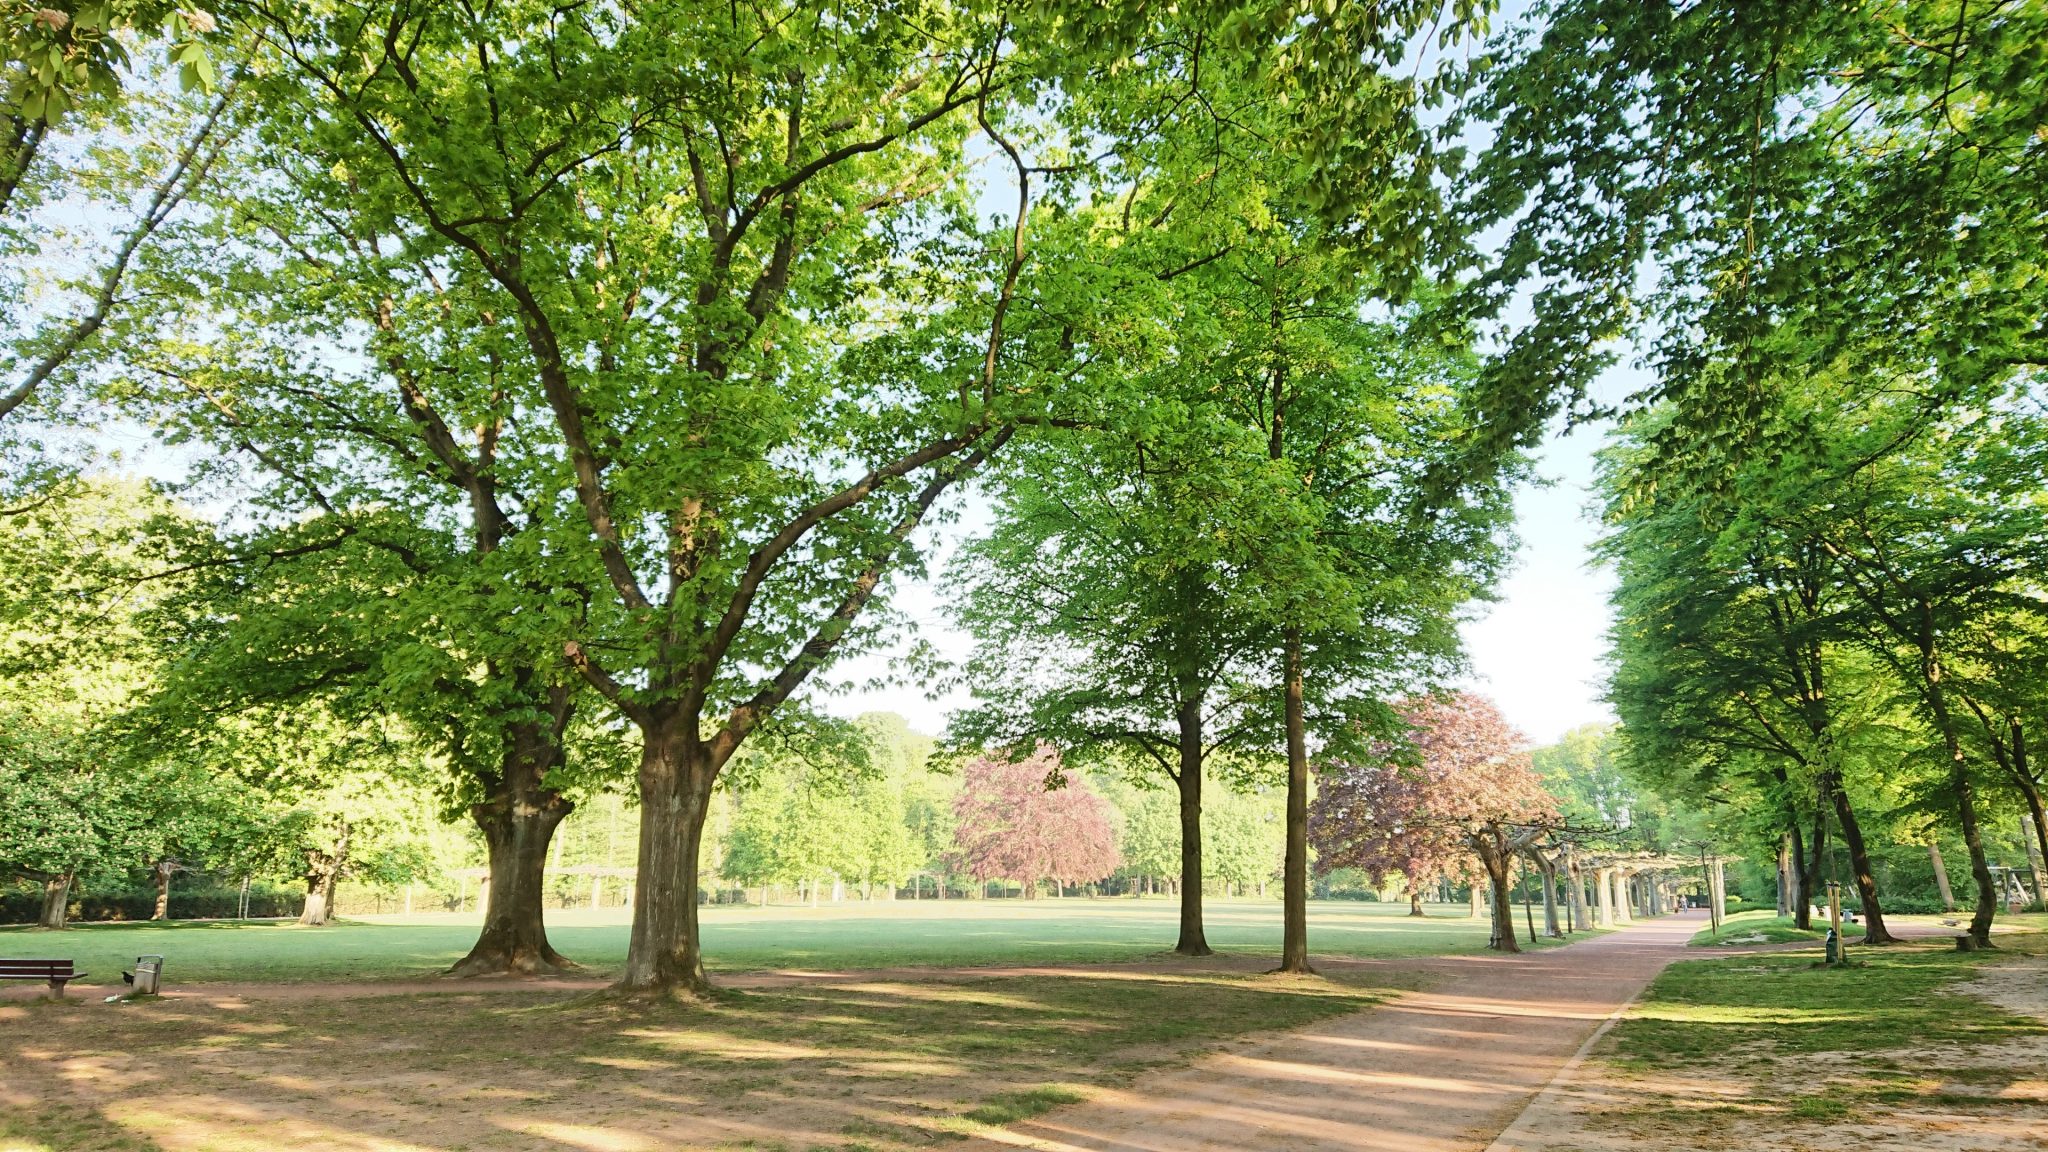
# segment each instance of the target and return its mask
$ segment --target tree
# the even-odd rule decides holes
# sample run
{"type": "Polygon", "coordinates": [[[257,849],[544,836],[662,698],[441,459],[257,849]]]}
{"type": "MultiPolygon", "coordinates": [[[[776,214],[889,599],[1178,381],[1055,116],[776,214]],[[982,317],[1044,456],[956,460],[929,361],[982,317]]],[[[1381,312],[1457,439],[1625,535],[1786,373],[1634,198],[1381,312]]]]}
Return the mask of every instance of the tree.
{"type": "Polygon", "coordinates": [[[1850,852],[1870,944],[1895,943],[1885,926],[1868,846],[1849,794],[1847,775],[1871,729],[1856,669],[1841,651],[1854,641],[1839,625],[1846,590],[1830,548],[1796,513],[1804,478],[1782,479],[1778,463],[1743,468],[1729,483],[1741,512],[1694,488],[1637,496],[1654,485],[1641,471],[1656,466],[1649,449],[1664,422],[1655,413],[1638,420],[1603,472],[1610,530],[1601,550],[1617,567],[1615,647],[1620,657],[1611,695],[1633,735],[1630,747],[1654,774],[1663,765],[1702,763],[1713,773],[1736,776],[1761,764],[1771,776],[1756,785],[1774,793],[1801,868],[1795,907],[1801,920],[1812,903],[1828,814],[1850,852]],[[1809,855],[1798,850],[1802,820],[1813,819],[1809,855]]]}
{"type": "Polygon", "coordinates": [[[1440,867],[1455,845],[1478,857],[1492,888],[1492,949],[1517,952],[1509,890],[1514,858],[1557,824],[1556,799],[1544,790],[1531,765],[1524,738],[1512,729],[1491,702],[1468,693],[1405,700],[1400,709],[1408,733],[1403,743],[1381,743],[1376,761],[1336,765],[1318,805],[1319,843],[1327,845],[1326,866],[1392,870],[1395,866],[1440,867]]]}
{"type": "Polygon", "coordinates": [[[1022,761],[986,755],[963,766],[961,790],[955,798],[955,853],[959,870],[984,883],[996,879],[1018,879],[1027,898],[1037,897],[1039,884],[1048,879],[1059,885],[1086,883],[1111,875],[1121,863],[1115,840],[1115,824],[1110,806],[1083,782],[1067,776],[1049,747],[1022,761]]]}
{"type": "Polygon", "coordinates": [[[1733,0],[1678,7],[1598,0],[1563,0],[1540,7],[1475,68],[1483,87],[1463,112],[1491,141],[1463,184],[1462,215],[1473,228],[1506,227],[1511,235],[1471,284],[1467,302],[1477,313],[1501,318],[1518,298],[1531,301],[1488,385],[1502,395],[1585,396],[1584,386],[1611,358],[1603,341],[1634,329],[1639,315],[1655,322],[1653,398],[1670,399],[1674,410],[1652,447],[1693,481],[1715,487],[1748,458],[1766,459],[1795,432],[1768,418],[1775,381],[1803,374],[1816,347],[1851,357],[1850,375],[1887,374],[1900,361],[1931,369],[1939,383],[1916,393],[1925,414],[1999,393],[2006,374],[2039,367],[2042,357],[2042,281],[2044,157],[2034,146],[2042,81],[2031,60],[2048,32],[2048,12],[2033,4],[1789,2],[1762,9],[1733,0]]]}
{"type": "Polygon", "coordinates": [[[1231,78],[1259,100],[1289,99],[1306,155],[1354,163],[1296,165],[1326,204],[1344,206],[1354,181],[1428,182],[1377,155],[1347,155],[1342,131],[1441,5],[1311,14],[1286,3],[1199,15],[1222,23],[1220,44],[1165,9],[1122,17],[1088,11],[934,7],[880,9],[849,19],[674,1],[625,9],[532,5],[266,10],[262,24],[282,64],[262,85],[268,122],[335,175],[302,195],[375,205],[377,241],[474,290],[504,324],[508,390],[536,440],[524,462],[575,500],[541,502],[546,543],[513,566],[544,588],[591,587],[590,618],[557,621],[560,652],[641,736],[639,890],[622,990],[663,992],[704,987],[695,898],[704,821],[719,774],[745,740],[836,656],[941,499],[1020,433],[1063,421],[1062,402],[1113,385],[1120,285],[1131,253],[1090,243],[1088,221],[1062,211],[1093,187],[1118,187],[1157,142],[1194,120],[1212,144],[1227,123],[1187,87],[1231,78]],[[966,138],[977,131],[1002,156],[1018,205],[992,229],[977,218],[966,138]]]}

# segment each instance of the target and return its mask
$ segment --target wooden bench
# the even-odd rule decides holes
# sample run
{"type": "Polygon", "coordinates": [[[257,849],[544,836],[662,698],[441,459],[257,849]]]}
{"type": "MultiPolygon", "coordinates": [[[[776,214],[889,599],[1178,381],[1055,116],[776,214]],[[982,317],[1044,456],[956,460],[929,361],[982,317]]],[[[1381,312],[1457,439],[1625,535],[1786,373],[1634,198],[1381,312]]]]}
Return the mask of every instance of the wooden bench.
{"type": "Polygon", "coordinates": [[[75,971],[73,959],[0,959],[0,980],[45,980],[56,995],[63,996],[65,984],[87,974],[75,971]]]}

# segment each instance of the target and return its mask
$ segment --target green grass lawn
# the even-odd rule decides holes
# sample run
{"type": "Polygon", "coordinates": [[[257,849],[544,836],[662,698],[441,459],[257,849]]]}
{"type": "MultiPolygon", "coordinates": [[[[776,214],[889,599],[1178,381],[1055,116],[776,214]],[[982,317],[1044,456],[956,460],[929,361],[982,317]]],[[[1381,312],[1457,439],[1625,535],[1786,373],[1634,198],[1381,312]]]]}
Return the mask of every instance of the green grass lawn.
{"type": "Polygon", "coordinates": [[[1600,1054],[1612,1070],[1607,1104],[1596,1109],[1587,1129],[1603,1135],[1588,1148],[1655,1146],[1667,1142],[1674,1116],[1711,1116],[1726,1147],[1801,1147],[1829,1127],[1846,1147],[1882,1133],[1893,1146],[1960,1149],[1999,1146],[1995,1133],[2026,1129],[2048,1108],[2039,1068],[2048,1044],[2048,1016],[2004,1007],[1972,992],[1972,981],[1996,978],[2002,987],[2028,988],[2038,981],[2048,943],[2040,917],[2001,917],[1997,951],[1957,954],[1944,940],[1851,949],[1849,967],[1821,967],[1811,953],[1689,960],[1673,964],[1655,980],[1603,1042],[1600,1054]]]}
{"type": "MultiPolygon", "coordinates": [[[[1829,926],[1823,918],[1816,918],[1812,930],[1797,928],[1791,917],[1778,917],[1773,909],[1757,909],[1733,914],[1725,918],[1718,933],[1711,928],[1702,929],[1691,938],[1690,945],[1697,947],[1738,947],[1806,941],[1823,941],[1829,926]]],[[[1852,941],[1865,934],[1862,924],[1844,924],[1844,935],[1852,941]]]]}
{"type": "MultiPolygon", "coordinates": [[[[1176,935],[1177,905],[1166,899],[1040,900],[854,903],[820,908],[711,907],[703,911],[703,934],[713,970],[870,968],[906,965],[969,966],[1135,960],[1170,950],[1176,935]]],[[[89,973],[85,984],[112,984],[139,954],[163,954],[166,983],[416,978],[431,975],[459,958],[474,940],[479,917],[438,914],[342,922],[319,930],[269,922],[210,922],[79,925],[61,932],[0,928],[0,956],[72,958],[89,973]]],[[[1464,905],[1434,906],[1426,919],[1408,918],[1405,905],[1318,901],[1310,908],[1310,946],[1317,954],[1364,957],[1416,956],[1481,950],[1487,940],[1486,922],[1464,915],[1464,905]]],[[[627,912],[615,910],[550,912],[550,938],[558,949],[602,977],[622,963],[628,938],[627,912]]],[[[1207,906],[1207,940],[1219,951],[1278,953],[1281,928],[1278,902],[1214,902],[1207,906]]]]}

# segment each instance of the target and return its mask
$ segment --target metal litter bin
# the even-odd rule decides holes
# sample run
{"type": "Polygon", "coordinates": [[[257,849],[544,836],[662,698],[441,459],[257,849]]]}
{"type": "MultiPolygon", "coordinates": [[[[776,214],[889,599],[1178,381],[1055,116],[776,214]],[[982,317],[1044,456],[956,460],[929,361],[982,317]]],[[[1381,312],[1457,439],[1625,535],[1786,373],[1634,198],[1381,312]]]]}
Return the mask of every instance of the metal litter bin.
{"type": "Polygon", "coordinates": [[[159,955],[138,956],[135,966],[132,995],[155,995],[159,993],[160,978],[163,956],[159,955]]]}

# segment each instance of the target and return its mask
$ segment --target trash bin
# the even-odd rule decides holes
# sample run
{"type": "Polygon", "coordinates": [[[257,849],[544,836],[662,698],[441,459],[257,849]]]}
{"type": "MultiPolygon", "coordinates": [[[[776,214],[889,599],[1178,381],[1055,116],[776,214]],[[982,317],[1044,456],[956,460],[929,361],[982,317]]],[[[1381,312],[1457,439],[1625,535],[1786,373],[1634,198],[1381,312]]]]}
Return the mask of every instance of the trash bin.
{"type": "Polygon", "coordinates": [[[135,966],[132,995],[156,995],[159,991],[161,968],[164,956],[158,955],[138,956],[135,966]]]}

